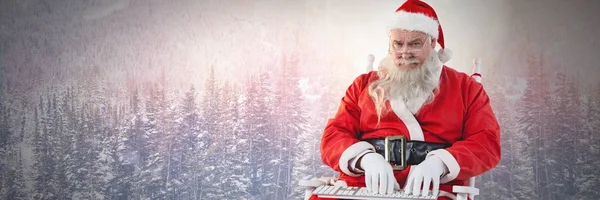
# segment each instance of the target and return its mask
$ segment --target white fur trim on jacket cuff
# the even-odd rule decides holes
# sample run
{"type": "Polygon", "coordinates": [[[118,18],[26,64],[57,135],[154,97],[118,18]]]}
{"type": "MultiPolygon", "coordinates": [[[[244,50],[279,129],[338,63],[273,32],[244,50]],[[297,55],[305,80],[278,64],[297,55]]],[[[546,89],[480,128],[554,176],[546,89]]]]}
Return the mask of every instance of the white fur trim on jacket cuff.
{"type": "Polygon", "coordinates": [[[375,151],[369,149],[364,151],[355,157],[350,160],[350,167],[349,165],[351,172],[352,172],[361,174],[365,172],[364,171],[357,168],[356,167],[356,163],[358,162],[359,158],[363,156],[368,153],[375,153],[375,151]]]}
{"type": "Polygon", "coordinates": [[[440,183],[446,183],[451,181],[455,179],[460,171],[460,167],[458,163],[454,157],[447,150],[443,149],[440,149],[432,151],[426,156],[436,156],[441,159],[444,164],[448,167],[449,173],[444,176],[440,178],[440,183]]]}
{"type": "Polygon", "coordinates": [[[344,151],[340,157],[339,162],[339,166],[341,171],[348,175],[356,177],[362,175],[351,172],[349,166],[348,166],[350,161],[366,151],[375,151],[375,150],[374,146],[369,143],[364,141],[360,141],[352,145],[345,150],[344,151]]]}

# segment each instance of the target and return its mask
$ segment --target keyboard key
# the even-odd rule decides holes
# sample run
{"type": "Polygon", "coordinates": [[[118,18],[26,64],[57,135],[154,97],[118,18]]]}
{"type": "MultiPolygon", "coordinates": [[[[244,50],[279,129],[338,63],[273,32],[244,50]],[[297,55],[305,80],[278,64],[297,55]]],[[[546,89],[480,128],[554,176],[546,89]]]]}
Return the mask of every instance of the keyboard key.
{"type": "Polygon", "coordinates": [[[392,199],[397,200],[434,200],[438,197],[430,195],[431,193],[419,196],[409,195],[405,195],[403,191],[395,191],[391,194],[381,194],[369,193],[366,187],[352,187],[330,186],[324,185],[319,187],[312,192],[320,197],[327,198],[352,199],[361,199],[384,200],[392,199]]]}

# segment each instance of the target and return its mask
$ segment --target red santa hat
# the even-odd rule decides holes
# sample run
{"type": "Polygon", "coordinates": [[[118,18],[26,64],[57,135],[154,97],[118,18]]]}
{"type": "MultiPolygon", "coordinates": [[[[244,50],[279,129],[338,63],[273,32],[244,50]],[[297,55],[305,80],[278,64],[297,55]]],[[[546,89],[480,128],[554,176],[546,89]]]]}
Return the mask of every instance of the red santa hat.
{"type": "Polygon", "coordinates": [[[438,53],[440,60],[444,63],[450,60],[452,56],[452,52],[448,49],[445,49],[443,32],[436,13],[432,7],[426,3],[419,0],[408,0],[396,10],[395,16],[391,23],[388,26],[388,31],[395,29],[402,29],[412,31],[418,31],[423,32],[429,35],[434,39],[436,39],[440,46],[438,53]]]}

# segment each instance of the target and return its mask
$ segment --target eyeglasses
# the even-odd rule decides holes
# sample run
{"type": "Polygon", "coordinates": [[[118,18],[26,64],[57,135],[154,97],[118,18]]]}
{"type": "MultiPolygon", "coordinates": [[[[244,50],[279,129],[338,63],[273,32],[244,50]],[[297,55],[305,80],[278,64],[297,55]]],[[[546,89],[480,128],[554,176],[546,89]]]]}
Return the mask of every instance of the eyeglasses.
{"type": "MultiPolygon", "coordinates": [[[[402,43],[398,41],[393,41],[391,47],[393,52],[402,54],[406,53],[407,54],[411,54],[416,55],[422,53],[425,42],[419,41],[414,41],[406,43],[402,43]]],[[[427,42],[428,39],[424,40],[427,42]]]]}

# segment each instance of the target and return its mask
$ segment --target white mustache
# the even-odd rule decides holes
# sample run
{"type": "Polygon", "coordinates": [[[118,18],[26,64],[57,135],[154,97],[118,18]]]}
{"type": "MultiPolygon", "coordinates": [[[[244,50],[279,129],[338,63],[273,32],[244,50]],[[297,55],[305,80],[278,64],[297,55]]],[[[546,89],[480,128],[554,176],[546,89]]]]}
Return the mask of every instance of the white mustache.
{"type": "Polygon", "coordinates": [[[415,59],[402,59],[400,60],[399,60],[397,64],[399,65],[403,65],[418,64],[420,63],[419,60],[415,59]]]}

